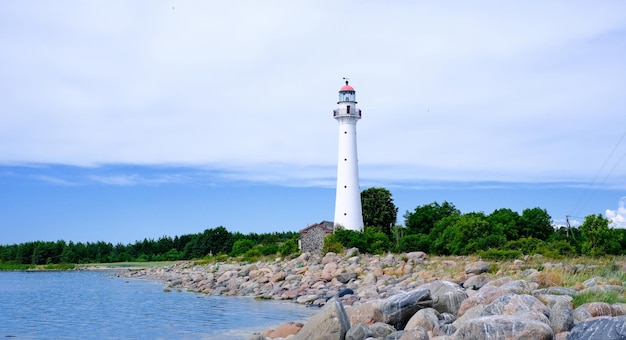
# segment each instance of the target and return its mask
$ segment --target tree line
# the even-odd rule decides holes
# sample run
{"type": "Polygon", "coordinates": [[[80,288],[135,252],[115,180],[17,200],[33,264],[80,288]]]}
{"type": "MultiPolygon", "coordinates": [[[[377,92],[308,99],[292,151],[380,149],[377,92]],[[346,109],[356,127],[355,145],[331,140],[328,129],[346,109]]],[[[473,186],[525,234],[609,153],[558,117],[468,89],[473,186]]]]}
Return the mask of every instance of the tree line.
{"type": "MultiPolygon", "coordinates": [[[[538,207],[525,209],[520,213],[507,208],[496,209],[488,215],[483,212],[462,213],[450,202],[434,202],[419,206],[403,215],[404,225],[397,225],[398,208],[394,204],[392,194],[385,188],[369,188],[360,193],[365,227],[363,233],[339,228],[325,239],[324,250],[337,252],[354,247],[365,253],[373,253],[422,251],[435,255],[463,255],[476,253],[490,258],[514,258],[524,254],[538,253],[554,257],[584,255],[626,255],[626,230],[609,228],[609,220],[599,214],[587,216],[578,228],[554,227],[547,211],[538,207]]],[[[277,232],[264,234],[231,232],[221,226],[198,233],[172,237],[164,236],[156,240],[146,239],[125,245],[120,243],[115,245],[102,241],[91,243],[56,241],[37,241],[11,245],[0,245],[0,264],[42,265],[47,264],[96,263],[164,261],[199,259],[213,256],[236,257],[252,261],[268,255],[290,256],[298,253],[298,232],[277,232]]]]}
{"type": "Polygon", "coordinates": [[[169,261],[197,259],[213,255],[223,255],[234,256],[245,255],[249,257],[277,254],[290,255],[298,251],[297,240],[299,233],[295,232],[279,232],[260,234],[253,233],[247,234],[229,232],[226,228],[222,226],[205,230],[201,233],[171,237],[163,236],[157,240],[147,239],[126,245],[119,243],[115,245],[102,241],[91,243],[56,241],[37,241],[11,245],[0,245],[0,263],[33,265],[56,264],[132,262],[169,261]]]}
{"type": "Polygon", "coordinates": [[[326,249],[335,249],[349,247],[362,247],[368,252],[380,253],[388,251],[398,252],[421,251],[437,255],[463,255],[479,253],[484,256],[499,258],[514,258],[522,254],[532,254],[537,253],[555,257],[583,255],[595,256],[604,255],[626,255],[626,229],[609,228],[610,221],[601,215],[589,215],[578,228],[553,227],[552,219],[545,209],[537,207],[524,209],[521,214],[508,208],[497,209],[487,215],[483,212],[461,213],[452,203],[445,201],[441,203],[435,202],[419,206],[404,214],[404,226],[396,225],[397,213],[398,209],[393,202],[392,194],[384,188],[368,188],[361,193],[365,229],[365,233],[357,233],[347,230],[337,232],[326,240],[326,249]]]}

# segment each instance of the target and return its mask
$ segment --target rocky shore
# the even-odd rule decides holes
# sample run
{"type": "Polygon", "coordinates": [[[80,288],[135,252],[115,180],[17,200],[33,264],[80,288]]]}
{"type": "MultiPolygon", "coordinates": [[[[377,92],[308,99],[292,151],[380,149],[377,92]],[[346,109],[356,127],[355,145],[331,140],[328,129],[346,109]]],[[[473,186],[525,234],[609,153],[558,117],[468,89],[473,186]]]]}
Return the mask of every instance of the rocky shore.
{"type": "Polygon", "coordinates": [[[626,339],[626,303],[586,302],[574,309],[573,299],[582,294],[611,294],[624,298],[624,284],[619,278],[624,276],[624,263],[613,261],[606,270],[596,264],[548,262],[538,256],[504,262],[484,261],[474,257],[430,257],[422,252],[382,255],[362,255],[355,249],[350,249],[344,254],[327,253],[324,257],[305,253],[291,260],[276,259],[272,262],[203,264],[184,262],[168,266],[123,271],[116,275],[122,277],[158,280],[166,283],[169,289],[184,289],[213,295],[250,296],[266,299],[288,300],[321,308],[319,312],[304,324],[288,323],[252,336],[253,339],[454,339],[626,339]]]}

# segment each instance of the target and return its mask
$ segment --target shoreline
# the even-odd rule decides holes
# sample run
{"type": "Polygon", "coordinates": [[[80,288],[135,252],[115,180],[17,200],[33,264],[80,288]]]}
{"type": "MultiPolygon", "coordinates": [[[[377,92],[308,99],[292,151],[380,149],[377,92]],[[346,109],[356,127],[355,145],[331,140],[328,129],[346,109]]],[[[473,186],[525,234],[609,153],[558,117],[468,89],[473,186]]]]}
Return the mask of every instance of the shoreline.
{"type": "MultiPolygon", "coordinates": [[[[305,253],[293,259],[248,263],[226,262],[203,264],[190,261],[161,266],[122,271],[115,274],[119,277],[156,280],[165,283],[169,289],[182,289],[211,295],[234,296],[250,296],[261,299],[286,300],[301,304],[323,307],[318,314],[323,315],[328,308],[344,316],[349,325],[344,333],[362,324],[369,329],[379,323],[387,324],[396,332],[407,332],[419,329],[432,338],[446,339],[478,327],[477,322],[491,322],[491,328],[508,327],[512,321],[506,318],[515,316],[514,329],[520,329],[519,321],[526,327],[532,326],[554,338],[563,338],[580,326],[599,317],[615,319],[626,313],[626,297],[624,293],[626,262],[625,257],[605,258],[545,259],[538,255],[505,261],[484,261],[475,256],[430,257],[422,252],[380,255],[362,255],[355,249],[348,249],[345,254],[328,253],[324,257],[305,253]],[[386,302],[420,292],[425,298],[420,309],[431,313],[430,320],[438,320],[436,324],[412,325],[407,329],[408,320],[392,323],[385,315],[386,311],[380,309],[386,302]],[[611,303],[591,301],[575,307],[573,300],[582,294],[613,294],[620,302],[611,303]],[[563,320],[555,320],[558,314],[563,320]]],[[[317,315],[303,325],[286,325],[292,334],[298,335],[317,315]]],[[[257,339],[282,338],[290,335],[277,336],[267,331],[257,339]]],[[[416,309],[411,316],[419,314],[416,309]]]]}

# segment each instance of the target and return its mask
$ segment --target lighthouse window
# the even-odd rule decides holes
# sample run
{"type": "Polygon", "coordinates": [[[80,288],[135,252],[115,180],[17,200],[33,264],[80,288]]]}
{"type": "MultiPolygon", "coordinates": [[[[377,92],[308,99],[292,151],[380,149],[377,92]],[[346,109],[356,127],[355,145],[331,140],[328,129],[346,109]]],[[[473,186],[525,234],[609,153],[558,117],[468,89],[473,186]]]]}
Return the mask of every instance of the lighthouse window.
{"type": "Polygon", "coordinates": [[[344,158],[344,161],[347,161],[347,158],[344,158]]]}
{"type": "Polygon", "coordinates": [[[348,187],[344,185],[344,188],[346,188],[348,187]]]}
{"type": "Polygon", "coordinates": [[[350,114],[350,107],[348,104],[347,109],[347,114],[350,114]]]}
{"type": "Polygon", "coordinates": [[[346,214],[348,213],[344,213],[344,216],[348,215],[346,214]]]}
{"type": "Polygon", "coordinates": [[[347,131],[344,131],[344,134],[347,134],[347,131]]]}

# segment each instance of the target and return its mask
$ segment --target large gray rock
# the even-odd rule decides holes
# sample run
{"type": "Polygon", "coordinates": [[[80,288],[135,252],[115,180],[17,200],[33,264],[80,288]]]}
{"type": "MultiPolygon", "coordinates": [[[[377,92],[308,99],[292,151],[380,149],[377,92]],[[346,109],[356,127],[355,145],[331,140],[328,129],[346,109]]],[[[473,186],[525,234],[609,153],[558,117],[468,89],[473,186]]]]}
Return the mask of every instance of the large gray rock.
{"type": "Polygon", "coordinates": [[[610,292],[623,293],[625,289],[623,286],[615,285],[610,285],[606,284],[608,285],[599,285],[591,286],[580,291],[580,294],[591,293],[606,293],[610,292]]]}
{"type": "Polygon", "coordinates": [[[626,315],[626,303],[615,303],[611,305],[611,307],[612,315],[615,316],[626,315]]]}
{"type": "Polygon", "coordinates": [[[465,267],[465,272],[468,274],[480,274],[488,271],[490,267],[490,266],[487,262],[483,261],[478,261],[467,264],[465,267]]]}
{"type": "Polygon", "coordinates": [[[480,317],[486,305],[482,304],[478,304],[466,310],[464,314],[456,319],[451,325],[453,330],[454,330],[462,328],[465,323],[470,320],[480,317]]]}
{"type": "Polygon", "coordinates": [[[573,297],[579,295],[579,292],[571,288],[564,287],[558,286],[554,286],[552,287],[545,288],[541,289],[538,289],[533,291],[533,295],[545,294],[552,295],[567,295],[573,297]]]}
{"type": "Polygon", "coordinates": [[[489,282],[493,281],[494,279],[490,274],[486,273],[483,273],[478,275],[474,275],[466,279],[464,283],[463,282],[463,287],[466,289],[470,289],[477,290],[481,288],[486,284],[489,282]]]}
{"type": "Polygon", "coordinates": [[[418,289],[406,293],[394,295],[384,300],[383,301],[380,309],[383,317],[383,322],[384,322],[393,326],[398,330],[404,329],[405,326],[408,321],[418,310],[433,306],[433,302],[429,290],[418,289]]]}
{"type": "Polygon", "coordinates": [[[308,320],[301,329],[294,337],[295,340],[315,339],[338,340],[336,339],[343,340],[350,327],[350,323],[342,304],[338,300],[333,298],[327,302],[325,306],[315,315],[308,320]]]}
{"type": "Polygon", "coordinates": [[[403,330],[394,332],[386,336],[383,340],[429,340],[428,334],[425,329],[417,328],[410,330],[403,330]]]}
{"type": "Polygon", "coordinates": [[[396,329],[392,326],[388,324],[382,322],[378,322],[369,326],[370,329],[372,333],[372,337],[377,338],[383,338],[396,331],[396,329]]]}
{"type": "Polygon", "coordinates": [[[475,295],[469,297],[462,302],[458,312],[456,316],[460,317],[468,310],[478,305],[488,305],[503,295],[507,293],[507,291],[497,286],[488,284],[477,291],[475,295]]]}
{"type": "Polygon", "coordinates": [[[469,320],[457,331],[456,338],[466,340],[514,340],[553,340],[554,334],[548,325],[538,321],[518,318],[513,316],[501,315],[491,315],[469,320]]]}
{"type": "Polygon", "coordinates": [[[570,331],[574,326],[574,321],[573,310],[571,302],[565,299],[559,299],[555,300],[551,300],[548,304],[550,311],[550,325],[555,334],[570,331]]]}
{"type": "Polygon", "coordinates": [[[363,340],[369,337],[373,337],[373,334],[369,327],[362,323],[360,323],[355,326],[351,327],[346,334],[345,340],[363,340]]]}
{"type": "Polygon", "coordinates": [[[405,326],[404,330],[409,330],[417,328],[423,328],[428,331],[432,331],[437,328],[438,328],[441,315],[436,309],[432,308],[425,308],[416,312],[409,320],[405,326]]]}
{"type": "Polygon", "coordinates": [[[596,339],[609,340],[626,339],[626,316],[619,316],[615,317],[599,318],[596,319],[584,321],[573,327],[568,336],[567,340],[581,340],[596,339]]]}
{"type": "Polygon", "coordinates": [[[586,320],[592,317],[605,316],[612,316],[612,311],[611,307],[608,303],[600,302],[589,302],[591,303],[586,303],[580,306],[573,311],[573,315],[575,323],[578,323],[586,320]]]}
{"type": "Polygon", "coordinates": [[[407,258],[411,260],[420,261],[426,260],[425,259],[429,256],[425,253],[420,251],[416,251],[414,252],[410,252],[406,254],[407,258]]]}
{"type": "Polygon", "coordinates": [[[458,312],[462,302],[468,297],[464,290],[457,284],[452,282],[441,280],[437,280],[419,287],[418,289],[429,289],[433,302],[433,308],[442,313],[448,313],[456,315],[458,312]]]}
{"type": "Polygon", "coordinates": [[[335,276],[336,280],[344,284],[348,283],[351,280],[356,279],[357,275],[356,273],[352,272],[345,272],[347,273],[342,273],[335,276]]]}
{"type": "Polygon", "coordinates": [[[350,306],[346,306],[345,308],[350,324],[354,326],[360,323],[370,325],[376,322],[380,322],[384,319],[380,307],[381,307],[377,300],[376,302],[368,302],[357,305],[350,306]]]}
{"type": "Polygon", "coordinates": [[[542,313],[548,318],[550,317],[550,310],[539,300],[533,296],[524,294],[520,295],[512,294],[505,294],[488,305],[482,312],[482,316],[495,315],[512,315],[518,312],[525,311],[534,311],[542,313]]]}
{"type": "Polygon", "coordinates": [[[516,281],[511,281],[501,286],[501,288],[515,294],[532,294],[532,290],[528,282],[524,280],[514,280],[516,281]]]}

